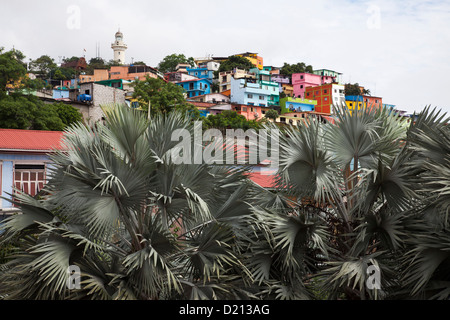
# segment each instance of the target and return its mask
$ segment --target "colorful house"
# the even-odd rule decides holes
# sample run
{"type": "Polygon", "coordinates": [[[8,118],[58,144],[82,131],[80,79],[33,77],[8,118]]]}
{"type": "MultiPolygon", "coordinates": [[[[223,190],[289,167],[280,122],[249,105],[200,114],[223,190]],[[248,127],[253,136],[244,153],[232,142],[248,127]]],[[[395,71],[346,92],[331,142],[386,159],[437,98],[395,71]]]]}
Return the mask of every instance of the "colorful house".
{"type": "Polygon", "coordinates": [[[317,102],[315,109],[316,112],[327,114],[331,114],[333,105],[337,105],[340,106],[345,105],[344,85],[333,83],[312,87],[307,87],[305,91],[305,99],[316,100],[317,102]]]}
{"type": "Polygon", "coordinates": [[[245,52],[246,53],[235,54],[235,56],[245,57],[246,58],[256,67],[260,70],[262,70],[264,65],[263,62],[263,58],[259,56],[258,55],[257,53],[245,52]]]}
{"type": "Polygon", "coordinates": [[[268,99],[268,106],[277,105],[279,105],[279,92],[280,94],[279,84],[276,82],[271,81],[271,76],[270,71],[265,70],[261,70],[257,68],[253,68],[249,70],[249,72],[255,74],[256,79],[263,89],[267,90],[271,93],[268,99]]]}
{"type": "MultiPolygon", "coordinates": [[[[17,189],[34,196],[42,189],[47,180],[48,170],[51,166],[51,161],[48,154],[55,150],[63,150],[61,142],[63,132],[53,131],[19,130],[15,129],[0,129],[0,192],[3,197],[10,200],[16,189],[17,189]]],[[[13,205],[8,201],[4,199],[0,203],[2,211],[13,209],[13,205]]]]}
{"type": "Polygon", "coordinates": [[[231,82],[230,101],[233,103],[252,106],[269,106],[269,99],[273,92],[266,88],[261,84],[253,80],[245,79],[236,79],[232,78],[231,82]]]}
{"type": "Polygon", "coordinates": [[[354,109],[358,110],[362,108],[363,107],[376,108],[376,109],[384,107],[382,103],[382,98],[380,97],[375,97],[366,95],[362,95],[354,96],[347,95],[346,97],[345,95],[345,104],[350,111],[350,114],[354,109]]]}
{"type": "Polygon", "coordinates": [[[79,76],[79,81],[80,83],[87,82],[93,82],[107,80],[109,79],[109,71],[106,69],[94,69],[94,71],[92,75],[83,74],[79,76]]]}
{"type": "Polygon", "coordinates": [[[157,70],[151,67],[143,65],[132,65],[128,66],[112,66],[110,70],[110,79],[136,80],[145,80],[147,76],[154,78],[162,77],[157,70]]]}
{"type": "Polygon", "coordinates": [[[254,120],[262,118],[264,116],[263,111],[265,112],[268,108],[263,106],[257,105],[251,105],[232,103],[231,106],[231,110],[235,111],[239,114],[244,116],[247,120],[254,120]]]}
{"type": "Polygon", "coordinates": [[[250,73],[245,70],[236,68],[230,71],[224,71],[219,73],[219,92],[222,93],[229,91],[231,88],[231,80],[232,78],[237,79],[256,79],[256,77],[254,73],[250,73]]]}
{"type": "Polygon", "coordinates": [[[292,74],[291,79],[292,79],[293,91],[294,97],[303,98],[305,97],[305,91],[307,87],[314,87],[323,84],[321,80],[321,76],[319,75],[308,73],[294,73],[296,74],[292,74]]]}
{"type": "Polygon", "coordinates": [[[340,78],[342,74],[342,73],[327,69],[317,69],[319,70],[314,70],[313,73],[317,75],[320,75],[322,78],[323,83],[340,83],[340,78]]]}
{"type": "Polygon", "coordinates": [[[317,105],[317,101],[315,100],[310,100],[298,98],[285,97],[285,98],[280,99],[280,103],[281,111],[282,114],[292,112],[306,112],[315,111],[315,106],[317,105]]]}
{"type": "Polygon", "coordinates": [[[190,79],[192,80],[187,80],[179,82],[176,82],[176,84],[182,87],[186,90],[187,96],[187,98],[195,97],[198,96],[208,94],[212,91],[211,90],[212,81],[208,79],[190,79]]]}
{"type": "Polygon", "coordinates": [[[186,70],[188,74],[188,75],[196,77],[202,79],[208,79],[212,81],[214,76],[212,70],[208,70],[207,67],[198,67],[196,68],[187,68],[186,70]]]}

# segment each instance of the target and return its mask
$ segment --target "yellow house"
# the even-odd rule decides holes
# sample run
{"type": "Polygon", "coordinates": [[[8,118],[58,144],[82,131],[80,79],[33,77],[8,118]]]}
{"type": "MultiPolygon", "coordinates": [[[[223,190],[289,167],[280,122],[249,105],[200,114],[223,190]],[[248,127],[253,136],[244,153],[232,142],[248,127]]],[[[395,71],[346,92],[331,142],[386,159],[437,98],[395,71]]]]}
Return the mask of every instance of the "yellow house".
{"type": "Polygon", "coordinates": [[[346,98],[345,103],[351,115],[353,110],[359,110],[363,107],[366,107],[366,103],[363,99],[362,96],[346,96],[346,98]]]}
{"type": "Polygon", "coordinates": [[[263,69],[263,58],[257,55],[259,54],[255,53],[245,52],[247,53],[236,54],[236,56],[244,57],[248,59],[254,66],[261,70],[263,69]]]}

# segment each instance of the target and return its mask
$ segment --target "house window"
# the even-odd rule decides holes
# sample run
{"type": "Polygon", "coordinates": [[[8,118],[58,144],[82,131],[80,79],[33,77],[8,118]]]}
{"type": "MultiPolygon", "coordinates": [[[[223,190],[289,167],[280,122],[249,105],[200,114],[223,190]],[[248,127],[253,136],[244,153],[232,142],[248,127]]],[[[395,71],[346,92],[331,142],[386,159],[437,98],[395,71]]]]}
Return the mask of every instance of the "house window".
{"type": "Polygon", "coordinates": [[[264,96],[261,96],[260,94],[259,98],[260,100],[264,100],[264,96]]]}
{"type": "Polygon", "coordinates": [[[319,93],[319,91],[316,91],[316,95],[320,94],[319,93]]]}
{"type": "Polygon", "coordinates": [[[302,75],[301,74],[300,79],[304,79],[304,76],[302,75]]]}
{"type": "Polygon", "coordinates": [[[248,94],[248,98],[251,98],[249,99],[253,98],[253,95],[252,94],[248,94]]]}
{"type": "Polygon", "coordinates": [[[303,89],[303,85],[300,85],[300,88],[303,89]]]}
{"type": "Polygon", "coordinates": [[[16,164],[14,168],[14,185],[17,189],[22,191],[34,197],[43,187],[45,183],[45,165],[34,165],[16,164]]]}
{"type": "Polygon", "coordinates": [[[247,111],[247,107],[242,107],[242,111],[246,112],[247,111]]]}
{"type": "Polygon", "coordinates": [[[325,89],[324,91],[325,95],[327,93],[327,89],[325,89]]]}

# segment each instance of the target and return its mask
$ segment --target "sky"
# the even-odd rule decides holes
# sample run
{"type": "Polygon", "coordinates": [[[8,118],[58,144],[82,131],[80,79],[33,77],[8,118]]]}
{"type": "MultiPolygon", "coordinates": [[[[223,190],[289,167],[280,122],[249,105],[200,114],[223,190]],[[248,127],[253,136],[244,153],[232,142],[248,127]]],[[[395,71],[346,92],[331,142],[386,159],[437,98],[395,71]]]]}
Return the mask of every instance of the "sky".
{"type": "Polygon", "coordinates": [[[358,83],[371,91],[371,95],[382,97],[383,101],[409,113],[418,112],[426,106],[436,107],[450,114],[450,1],[433,1],[377,0],[371,1],[333,0],[229,0],[225,1],[209,0],[131,0],[127,1],[107,0],[45,0],[41,1],[21,0],[8,1],[0,0],[0,46],[8,50],[14,48],[24,52],[27,61],[47,54],[58,63],[64,57],[85,56],[87,60],[96,57],[98,46],[102,59],[109,60],[113,58],[111,46],[116,31],[120,28],[128,48],[126,52],[126,62],[143,61],[154,68],[165,56],[175,53],[195,58],[208,56],[223,57],[244,52],[255,52],[264,59],[264,65],[280,67],[285,63],[294,64],[302,61],[316,69],[330,69],[342,73],[341,83],[358,83]]]}

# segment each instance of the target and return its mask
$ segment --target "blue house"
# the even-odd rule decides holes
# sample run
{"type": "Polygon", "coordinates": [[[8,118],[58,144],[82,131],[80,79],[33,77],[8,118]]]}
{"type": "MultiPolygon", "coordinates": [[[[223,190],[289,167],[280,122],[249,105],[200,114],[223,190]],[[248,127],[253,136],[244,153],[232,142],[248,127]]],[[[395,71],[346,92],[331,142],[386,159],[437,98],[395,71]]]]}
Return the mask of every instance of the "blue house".
{"type": "Polygon", "coordinates": [[[213,70],[209,70],[205,67],[198,67],[196,68],[186,68],[187,71],[190,76],[193,76],[202,79],[208,79],[212,81],[214,75],[213,74],[213,70]]]}
{"type": "MultiPolygon", "coordinates": [[[[53,131],[18,130],[14,129],[0,129],[0,193],[5,199],[10,199],[16,189],[28,194],[34,196],[42,189],[47,180],[47,176],[48,170],[52,165],[49,153],[56,149],[62,149],[61,140],[64,132],[53,131]]],[[[3,198],[0,202],[0,221],[14,210],[13,204],[3,198]]]]}
{"type": "Polygon", "coordinates": [[[208,79],[204,78],[205,79],[194,79],[177,82],[175,83],[178,85],[182,87],[186,90],[187,96],[187,98],[195,97],[196,96],[203,95],[211,93],[211,89],[212,81],[208,79]]]}

